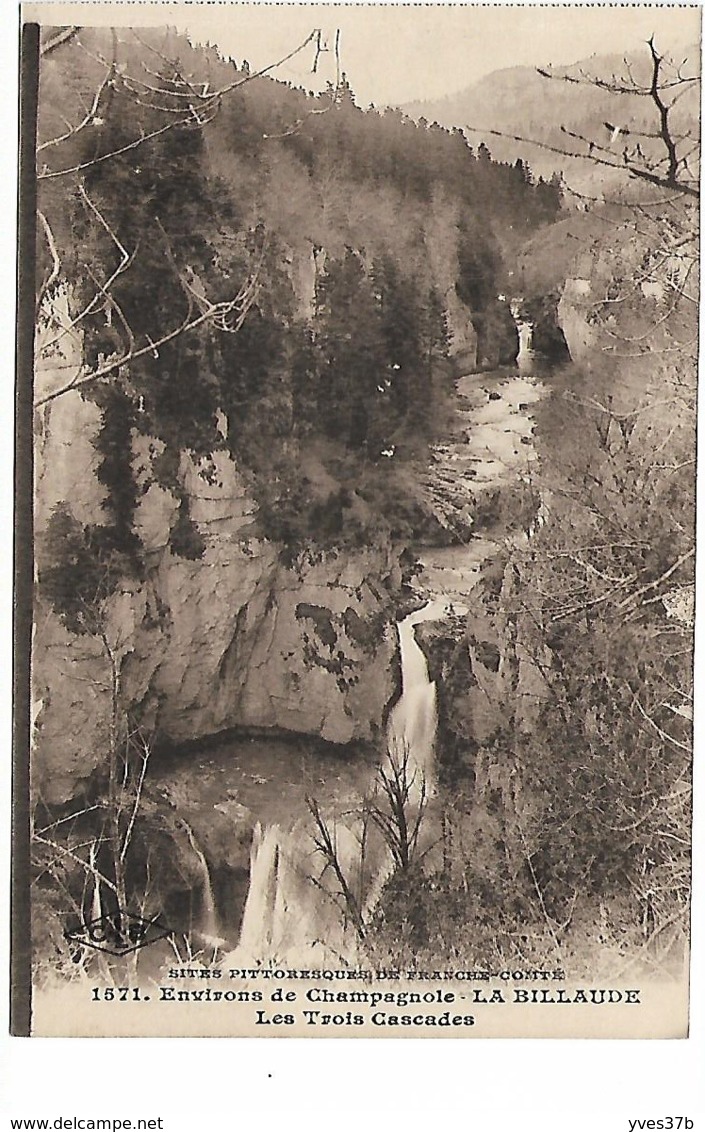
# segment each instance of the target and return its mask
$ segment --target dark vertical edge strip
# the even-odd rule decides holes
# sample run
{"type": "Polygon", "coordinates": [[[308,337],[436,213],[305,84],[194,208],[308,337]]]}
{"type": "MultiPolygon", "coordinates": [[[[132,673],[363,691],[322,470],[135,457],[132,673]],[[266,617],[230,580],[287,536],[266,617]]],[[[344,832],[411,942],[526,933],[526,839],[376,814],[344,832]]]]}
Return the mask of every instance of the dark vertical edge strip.
{"type": "MultiPolygon", "coordinates": [[[[698,901],[698,909],[702,906],[705,889],[705,869],[695,861],[695,838],[697,815],[702,813],[705,800],[697,795],[698,784],[695,771],[697,705],[695,692],[702,662],[699,658],[698,635],[701,631],[702,597],[698,592],[698,568],[702,555],[703,522],[700,513],[702,490],[700,475],[703,458],[703,438],[700,420],[702,408],[701,373],[700,361],[703,339],[703,309],[701,301],[698,316],[698,347],[696,365],[695,459],[694,498],[695,525],[693,532],[695,559],[693,567],[694,591],[694,619],[691,658],[693,674],[693,718],[691,724],[691,758],[690,775],[691,797],[690,901],[688,911],[688,940],[689,948],[686,975],[688,981],[686,1038],[692,1034],[693,946],[693,895],[698,901]]],[[[701,192],[697,234],[699,262],[698,292],[701,299],[703,286],[702,236],[705,207],[701,192]]],[[[705,32],[705,11],[699,7],[699,47],[698,72],[702,85],[703,57],[703,36],[705,32]]],[[[701,99],[697,133],[698,155],[702,155],[703,127],[703,104],[701,99]]],[[[698,187],[702,191],[703,179],[701,160],[698,187]]]]}
{"type": "Polygon", "coordinates": [[[34,556],[33,543],[33,388],[37,200],[36,155],[39,54],[39,24],[23,24],[20,34],[20,59],[17,316],[15,404],[14,522],[13,723],[11,909],[11,938],[10,1033],[28,1037],[31,1027],[30,815],[30,674],[34,556]]]}

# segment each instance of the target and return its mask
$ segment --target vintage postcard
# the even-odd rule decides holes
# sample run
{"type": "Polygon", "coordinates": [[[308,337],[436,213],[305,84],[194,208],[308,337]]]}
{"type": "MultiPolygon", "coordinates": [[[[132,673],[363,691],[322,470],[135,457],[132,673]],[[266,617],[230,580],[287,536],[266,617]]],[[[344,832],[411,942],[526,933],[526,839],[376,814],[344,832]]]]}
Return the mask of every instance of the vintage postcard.
{"type": "Polygon", "coordinates": [[[696,7],[289,6],[41,3],[23,6],[22,48],[13,923],[13,1032],[48,1036],[511,1037],[680,1038],[688,1036],[700,157],[700,10],[696,7]]]}

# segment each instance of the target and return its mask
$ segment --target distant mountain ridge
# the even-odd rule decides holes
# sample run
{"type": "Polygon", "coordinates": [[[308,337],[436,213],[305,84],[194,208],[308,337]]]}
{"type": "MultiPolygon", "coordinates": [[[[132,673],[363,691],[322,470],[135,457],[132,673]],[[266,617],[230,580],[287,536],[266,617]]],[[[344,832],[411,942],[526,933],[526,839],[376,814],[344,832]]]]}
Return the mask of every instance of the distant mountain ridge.
{"type": "MultiPolygon", "coordinates": [[[[464,129],[472,146],[485,142],[495,159],[514,162],[519,158],[528,163],[534,174],[548,179],[555,171],[563,172],[569,184],[582,192],[613,176],[606,170],[531,143],[530,138],[559,150],[571,150],[577,145],[560,127],[607,145],[611,136],[604,123],[634,130],[651,131],[655,130],[655,107],[647,97],[614,93],[594,86],[563,81],[563,76],[587,75],[610,81],[628,77],[624,57],[615,54],[596,56],[567,67],[544,69],[556,77],[548,79],[535,67],[519,66],[495,71],[457,93],[439,100],[407,104],[403,109],[410,117],[464,129]],[[491,134],[491,129],[528,140],[523,142],[491,134]]],[[[681,135],[690,132],[697,142],[700,94],[698,82],[684,87],[673,114],[673,125],[681,135]]],[[[628,56],[633,76],[640,84],[649,81],[651,64],[646,46],[640,55],[628,56]]],[[[694,45],[676,59],[687,76],[700,75],[700,49],[694,45]]],[[[613,151],[618,160],[623,142],[618,137],[613,151]]]]}

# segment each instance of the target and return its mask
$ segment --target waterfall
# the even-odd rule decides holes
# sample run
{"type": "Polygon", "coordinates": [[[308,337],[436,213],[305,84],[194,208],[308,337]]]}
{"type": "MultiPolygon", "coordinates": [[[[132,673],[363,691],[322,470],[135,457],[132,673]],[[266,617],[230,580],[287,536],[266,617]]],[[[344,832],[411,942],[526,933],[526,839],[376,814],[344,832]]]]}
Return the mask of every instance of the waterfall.
{"type": "Polygon", "coordinates": [[[100,887],[100,881],[97,870],[97,843],[94,839],[89,848],[89,865],[91,874],[92,890],[88,923],[99,924],[102,919],[103,914],[103,910],[100,887]]]}
{"type": "Polygon", "coordinates": [[[258,821],[254,827],[250,853],[250,871],[248,891],[241,926],[239,945],[243,952],[254,957],[271,948],[276,936],[276,923],[281,906],[281,896],[278,901],[280,866],[282,859],[280,843],[282,833],[277,825],[271,825],[264,830],[258,821]]]}
{"type": "Polygon", "coordinates": [[[520,372],[532,372],[535,354],[532,349],[534,325],[522,317],[522,307],[523,299],[515,298],[510,303],[510,310],[519,336],[519,348],[516,360],[516,365],[520,372]]]}
{"type": "Polygon", "coordinates": [[[426,656],[416,641],[415,630],[416,625],[439,615],[443,607],[443,602],[429,602],[425,607],[415,611],[398,624],[399,649],[402,683],[401,695],[390,715],[387,733],[389,756],[398,768],[403,766],[411,801],[418,801],[423,787],[426,797],[433,793],[435,788],[434,751],[437,723],[435,682],[430,681],[426,656]]]}
{"type": "Polygon", "coordinates": [[[182,818],[181,823],[185,831],[191,847],[199,863],[199,870],[202,880],[201,886],[202,906],[199,934],[209,943],[217,944],[222,942],[222,938],[209,868],[204,854],[198,845],[191,827],[182,818]]]}
{"type": "MultiPolygon", "coordinates": [[[[423,621],[441,618],[447,603],[438,599],[429,602],[422,608],[411,613],[397,625],[401,674],[401,694],[389,717],[387,732],[388,753],[381,769],[386,772],[401,773],[402,784],[406,784],[407,802],[412,811],[435,793],[435,743],[437,726],[436,689],[435,682],[430,681],[426,656],[416,640],[415,626],[423,621]]],[[[363,916],[366,920],[374,911],[381,897],[385,885],[396,867],[391,852],[387,846],[384,859],[377,868],[363,902],[363,916]]]]}
{"type": "Polygon", "coordinates": [[[517,364],[521,370],[525,362],[527,362],[532,358],[533,326],[530,322],[517,321],[517,326],[519,337],[519,350],[517,358],[517,364]]]}
{"type": "MultiPolygon", "coordinates": [[[[237,948],[232,962],[259,961],[269,958],[292,961],[310,959],[312,951],[319,950],[322,959],[330,948],[343,946],[341,922],[345,910],[336,901],[335,884],[327,888],[328,878],[322,859],[312,851],[313,845],[310,828],[304,823],[286,831],[277,825],[263,827],[258,821],[254,827],[250,853],[250,877],[237,948]]],[[[325,820],[333,841],[336,857],[344,874],[351,880],[359,863],[360,842],[351,829],[331,818],[325,820]]]]}

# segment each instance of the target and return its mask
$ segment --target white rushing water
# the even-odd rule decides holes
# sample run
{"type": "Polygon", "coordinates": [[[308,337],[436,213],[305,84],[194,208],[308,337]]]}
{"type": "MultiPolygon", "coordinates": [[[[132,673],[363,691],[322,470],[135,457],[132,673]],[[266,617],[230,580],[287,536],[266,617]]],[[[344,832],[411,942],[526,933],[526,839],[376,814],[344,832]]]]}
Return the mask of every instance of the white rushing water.
{"type": "Polygon", "coordinates": [[[532,323],[522,317],[523,298],[519,297],[511,300],[509,306],[518,333],[519,347],[516,363],[519,373],[527,373],[532,372],[535,361],[535,354],[532,348],[534,327],[532,323]]]}
{"type": "Polygon", "coordinates": [[[264,829],[258,821],[254,827],[250,853],[250,874],[248,892],[243,913],[239,945],[245,954],[254,955],[260,950],[271,947],[275,934],[277,891],[279,887],[281,830],[275,824],[264,829]]]}
{"type": "Polygon", "coordinates": [[[401,695],[390,715],[387,734],[389,759],[393,760],[397,768],[403,768],[411,802],[418,802],[422,794],[429,797],[435,790],[434,752],[437,722],[435,682],[430,681],[426,656],[416,640],[415,628],[419,623],[443,617],[447,602],[438,599],[429,602],[422,608],[411,613],[398,624],[399,651],[401,671],[401,695]]]}
{"type": "Polygon", "coordinates": [[[525,373],[532,372],[535,360],[535,355],[532,348],[533,338],[533,324],[517,320],[516,324],[519,336],[519,350],[516,361],[517,367],[520,373],[525,373]]]}
{"type": "Polygon", "coordinates": [[[205,855],[197,842],[193,831],[186,821],[181,818],[181,823],[198,863],[201,880],[201,898],[202,904],[198,927],[198,933],[207,943],[215,945],[223,942],[209,868],[205,855]]]}
{"type": "MultiPolygon", "coordinates": [[[[250,877],[238,944],[230,959],[235,965],[273,959],[290,961],[324,959],[338,953],[343,945],[345,910],[338,885],[314,846],[311,823],[299,822],[287,830],[275,825],[264,827],[258,821],[253,832],[250,859],[250,877]]],[[[354,830],[328,816],[326,824],[339,866],[351,885],[355,887],[355,873],[360,864],[360,841],[354,830]]]]}

